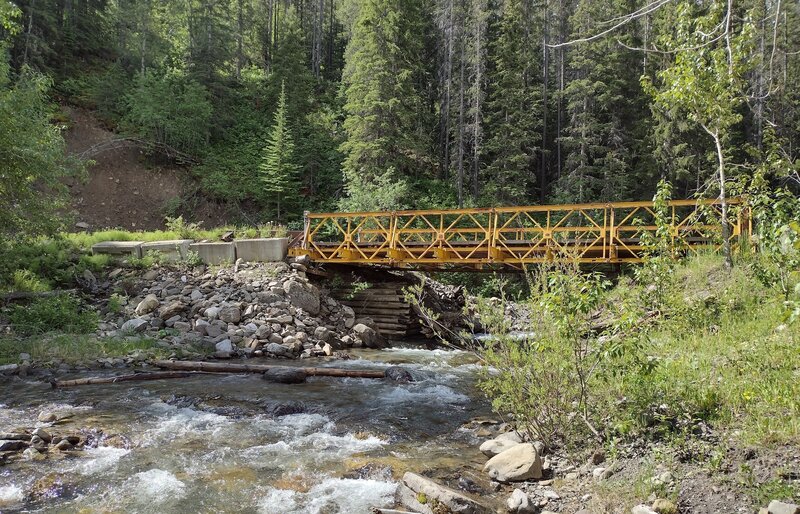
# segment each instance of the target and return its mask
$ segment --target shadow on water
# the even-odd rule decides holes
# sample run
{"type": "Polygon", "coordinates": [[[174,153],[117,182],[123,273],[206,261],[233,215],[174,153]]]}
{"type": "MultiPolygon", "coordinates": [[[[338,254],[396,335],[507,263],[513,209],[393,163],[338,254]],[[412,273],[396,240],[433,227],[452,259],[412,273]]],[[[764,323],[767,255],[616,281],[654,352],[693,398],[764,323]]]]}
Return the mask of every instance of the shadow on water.
{"type": "MultiPolygon", "coordinates": [[[[257,375],[202,376],[189,379],[91,386],[53,391],[47,384],[20,381],[0,386],[0,432],[34,426],[41,409],[70,416],[53,431],[94,431],[92,447],[60,459],[54,455],[42,462],[15,462],[0,468],[0,511],[62,512],[66,511],[330,513],[369,512],[370,506],[391,506],[398,479],[406,471],[476,469],[483,463],[474,434],[460,428],[467,420],[490,413],[488,404],[475,389],[477,363],[468,352],[401,347],[382,351],[354,350],[352,359],[313,364],[375,370],[398,364],[410,370],[416,381],[402,384],[366,379],[311,378],[303,385],[268,384],[257,375]]],[[[283,365],[307,365],[309,361],[279,362],[283,365]]]]}

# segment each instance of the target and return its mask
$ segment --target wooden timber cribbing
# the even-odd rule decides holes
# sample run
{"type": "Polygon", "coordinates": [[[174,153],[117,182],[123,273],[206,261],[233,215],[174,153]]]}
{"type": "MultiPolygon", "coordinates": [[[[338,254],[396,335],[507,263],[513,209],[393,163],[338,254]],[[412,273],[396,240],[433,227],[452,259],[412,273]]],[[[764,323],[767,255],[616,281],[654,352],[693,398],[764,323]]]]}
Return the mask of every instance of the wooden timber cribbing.
{"type": "Polygon", "coordinates": [[[341,303],[350,307],[355,311],[357,318],[368,318],[372,319],[382,335],[390,339],[394,339],[417,335],[420,333],[420,325],[417,317],[404,295],[403,289],[411,285],[407,282],[394,281],[376,283],[363,290],[355,287],[353,283],[342,285],[333,289],[330,294],[341,303]]]}

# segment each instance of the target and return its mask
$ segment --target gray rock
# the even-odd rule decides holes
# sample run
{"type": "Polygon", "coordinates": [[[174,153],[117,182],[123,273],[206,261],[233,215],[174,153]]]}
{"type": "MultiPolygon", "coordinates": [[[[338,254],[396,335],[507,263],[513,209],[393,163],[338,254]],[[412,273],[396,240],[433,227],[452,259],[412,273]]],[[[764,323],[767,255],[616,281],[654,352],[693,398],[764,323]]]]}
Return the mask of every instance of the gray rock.
{"type": "Polygon", "coordinates": [[[262,374],[262,377],[269,382],[289,384],[302,383],[306,381],[306,373],[303,369],[279,368],[272,368],[262,374]]]}
{"type": "Polygon", "coordinates": [[[38,421],[47,423],[56,421],[58,418],[56,414],[52,412],[47,411],[43,411],[39,413],[38,418],[37,416],[38,421]]]}
{"type": "Polygon", "coordinates": [[[772,500],[769,504],[767,508],[769,514],[800,514],[800,506],[793,504],[783,502],[776,500],[772,500]]]}
{"type": "Polygon", "coordinates": [[[136,306],[135,313],[140,316],[153,312],[160,304],[158,297],[153,294],[149,294],[136,306]]]}
{"type": "Polygon", "coordinates": [[[648,506],[643,504],[641,504],[636,506],[631,509],[631,514],[658,514],[648,506]]]}
{"type": "Polygon", "coordinates": [[[361,340],[366,347],[371,348],[379,348],[382,346],[380,337],[376,331],[370,327],[362,323],[360,323],[353,326],[353,331],[357,337],[361,340]]]}
{"type": "Polygon", "coordinates": [[[32,360],[31,359],[31,355],[28,353],[20,353],[19,356],[19,360],[23,362],[32,360]]]}
{"type": "Polygon", "coordinates": [[[407,471],[403,476],[401,484],[398,490],[398,499],[402,504],[415,511],[426,514],[433,514],[436,507],[436,512],[445,512],[469,514],[477,514],[490,513],[490,509],[457,491],[436,483],[432,480],[407,471]]]}
{"type": "Polygon", "coordinates": [[[66,439],[62,439],[62,440],[58,442],[55,446],[56,449],[60,451],[65,451],[69,450],[73,448],[73,445],[66,439]]]}
{"type": "Polygon", "coordinates": [[[490,439],[481,444],[480,451],[485,455],[490,458],[521,443],[505,439],[490,439]]]}
{"type": "Polygon", "coordinates": [[[489,473],[490,478],[500,482],[511,482],[522,481],[532,479],[538,479],[542,477],[542,462],[538,453],[533,445],[529,443],[522,443],[514,446],[491,458],[484,466],[484,471],[489,473]]]}
{"type": "Polygon", "coordinates": [[[202,292],[196,289],[192,291],[190,295],[190,299],[193,301],[198,301],[203,298],[203,296],[202,292]]]}
{"type": "Polygon", "coordinates": [[[271,343],[277,344],[281,344],[283,342],[283,338],[278,334],[277,333],[273,333],[269,335],[268,340],[271,343]]]}
{"type": "Polygon", "coordinates": [[[218,307],[208,307],[204,312],[204,316],[210,320],[213,320],[218,318],[220,310],[218,307]]]}
{"type": "Polygon", "coordinates": [[[333,354],[333,349],[329,343],[325,343],[322,348],[322,352],[327,356],[332,356],[333,354]]]}
{"type": "Polygon", "coordinates": [[[7,364],[3,365],[0,365],[0,374],[12,374],[17,373],[19,369],[19,365],[17,364],[7,364]]]}
{"type": "Polygon", "coordinates": [[[28,442],[19,440],[0,440],[0,451],[19,451],[24,449],[29,446],[28,442]]]}
{"type": "Polygon", "coordinates": [[[166,320],[181,313],[186,309],[186,305],[180,301],[174,301],[169,304],[163,307],[159,311],[159,318],[166,320]]]}
{"type": "Polygon", "coordinates": [[[312,285],[302,283],[296,280],[289,280],[283,284],[283,288],[289,299],[292,305],[302,309],[310,314],[314,316],[318,315],[320,311],[320,294],[317,288],[312,285]]]}
{"type": "Polygon", "coordinates": [[[149,324],[147,320],[139,318],[135,318],[125,322],[120,329],[122,333],[127,334],[131,334],[144,332],[147,328],[149,324]]]}
{"type": "Polygon", "coordinates": [[[32,436],[36,436],[40,438],[44,441],[48,443],[52,442],[52,437],[50,433],[43,428],[39,427],[34,430],[31,434],[32,436]]]}
{"type": "Polygon", "coordinates": [[[510,431],[497,435],[495,439],[503,441],[508,441],[518,443],[522,443],[523,441],[522,437],[520,433],[516,431],[510,431]]]}
{"type": "Polygon", "coordinates": [[[233,352],[233,347],[231,342],[228,338],[224,340],[219,342],[215,344],[216,351],[221,352],[226,352],[230,353],[233,352]]]}
{"type": "Polygon", "coordinates": [[[241,311],[238,307],[232,306],[227,306],[220,309],[219,314],[219,319],[227,323],[238,323],[241,319],[242,316],[241,311]]]}
{"type": "Polygon", "coordinates": [[[520,489],[515,489],[506,502],[509,512],[517,514],[532,514],[536,512],[536,508],[531,503],[529,498],[525,492],[520,489]]]}
{"type": "Polygon", "coordinates": [[[413,377],[409,371],[401,367],[397,366],[391,366],[386,368],[384,372],[384,377],[388,380],[396,382],[413,382],[413,377]]]}
{"type": "Polygon", "coordinates": [[[257,328],[254,335],[258,339],[262,339],[260,340],[266,339],[270,336],[272,332],[270,327],[265,324],[257,328]]]}
{"type": "Polygon", "coordinates": [[[219,326],[215,325],[209,325],[205,327],[205,332],[207,336],[214,338],[221,336],[224,332],[223,331],[219,326]]]}
{"type": "Polygon", "coordinates": [[[47,457],[40,452],[36,448],[30,447],[23,451],[22,456],[23,459],[29,461],[38,461],[43,460],[47,457]]]}
{"type": "Polygon", "coordinates": [[[281,344],[273,343],[269,343],[264,347],[264,351],[268,353],[272,354],[276,356],[289,356],[291,353],[290,349],[286,347],[281,344]]]}

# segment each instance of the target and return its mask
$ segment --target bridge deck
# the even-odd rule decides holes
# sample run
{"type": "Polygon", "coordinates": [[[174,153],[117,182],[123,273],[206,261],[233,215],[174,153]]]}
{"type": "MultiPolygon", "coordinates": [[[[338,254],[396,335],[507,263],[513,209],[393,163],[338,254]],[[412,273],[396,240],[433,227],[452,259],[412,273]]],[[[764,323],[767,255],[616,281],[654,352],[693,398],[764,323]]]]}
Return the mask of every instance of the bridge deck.
{"type": "MultiPolygon", "coordinates": [[[[435,269],[496,267],[519,268],[525,264],[576,260],[581,263],[633,263],[641,261],[657,230],[653,201],[442,210],[338,213],[306,213],[304,231],[299,246],[291,249],[293,255],[307,255],[316,262],[342,263],[435,269]]],[[[669,203],[669,238],[674,255],[720,249],[724,232],[720,223],[720,203],[715,200],[676,200],[669,203]]],[[[728,236],[735,247],[742,237],[750,233],[750,220],[745,206],[739,199],[732,199],[729,219],[728,236]]]]}

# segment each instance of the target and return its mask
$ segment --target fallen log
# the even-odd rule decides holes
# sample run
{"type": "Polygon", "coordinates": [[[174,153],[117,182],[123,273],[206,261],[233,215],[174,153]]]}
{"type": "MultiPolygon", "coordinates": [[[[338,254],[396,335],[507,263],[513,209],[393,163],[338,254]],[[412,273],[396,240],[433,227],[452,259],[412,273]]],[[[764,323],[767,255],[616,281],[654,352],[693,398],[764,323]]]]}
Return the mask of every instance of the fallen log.
{"type": "Polygon", "coordinates": [[[383,370],[366,370],[319,367],[299,367],[256,364],[225,363],[198,361],[182,361],[154,360],[149,363],[159,368],[188,371],[201,371],[217,373],[262,373],[276,369],[300,369],[309,376],[316,376],[383,379],[385,375],[383,370]]]}
{"type": "Polygon", "coordinates": [[[154,372],[138,373],[133,374],[102,377],[90,377],[78,379],[66,380],[52,380],[50,383],[53,389],[83,385],[108,384],[120,382],[137,381],[145,381],[167,379],[185,378],[198,375],[206,375],[209,373],[197,372],[159,371],[154,372]]]}

